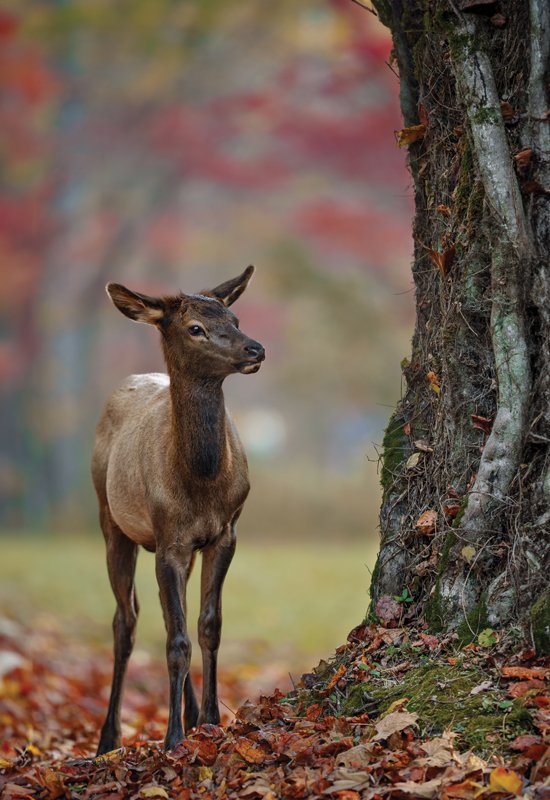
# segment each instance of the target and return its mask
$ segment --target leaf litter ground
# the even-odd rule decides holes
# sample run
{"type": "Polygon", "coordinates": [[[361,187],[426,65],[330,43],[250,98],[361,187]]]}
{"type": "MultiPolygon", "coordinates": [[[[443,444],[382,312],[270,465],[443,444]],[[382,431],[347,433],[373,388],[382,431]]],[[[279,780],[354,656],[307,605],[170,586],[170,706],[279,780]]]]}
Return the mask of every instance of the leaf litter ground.
{"type": "MultiPolygon", "coordinates": [[[[92,757],[105,710],[111,663],[101,651],[82,646],[55,629],[28,630],[7,624],[0,636],[0,722],[3,732],[0,753],[0,789],[2,798],[88,798],[92,800],[132,798],[216,799],[335,798],[342,800],[410,798],[550,798],[550,664],[527,650],[512,657],[493,638],[485,648],[475,643],[459,650],[453,638],[439,639],[421,630],[365,625],[356,627],[331,659],[304,676],[295,690],[285,696],[276,689],[270,696],[244,702],[234,716],[224,715],[225,728],[206,724],[195,730],[173,751],[163,752],[161,741],[166,725],[166,675],[163,663],[133,663],[124,700],[124,747],[99,758],[92,757]]],[[[236,706],[254,687],[235,675],[221,675],[221,694],[236,706]]]]}

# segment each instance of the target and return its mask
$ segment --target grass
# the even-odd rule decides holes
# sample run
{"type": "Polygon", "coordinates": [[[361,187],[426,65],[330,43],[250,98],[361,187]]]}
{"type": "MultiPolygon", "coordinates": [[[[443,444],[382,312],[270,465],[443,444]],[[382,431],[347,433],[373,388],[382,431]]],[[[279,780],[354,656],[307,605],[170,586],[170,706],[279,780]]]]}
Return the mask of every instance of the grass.
{"type": "MultiPolygon", "coordinates": [[[[224,628],[222,640],[221,660],[227,665],[249,662],[261,664],[283,661],[293,671],[308,669],[321,657],[326,657],[344,640],[349,630],[361,621],[367,608],[370,573],[376,553],[376,543],[345,540],[341,542],[250,542],[245,539],[238,544],[237,553],[228,575],[224,591],[224,628]]],[[[0,614],[28,621],[47,615],[70,627],[84,640],[105,644],[111,641],[110,626],[114,604],[105,568],[103,540],[99,535],[86,537],[5,536],[0,539],[1,557],[0,614]]],[[[164,654],[164,631],[154,574],[154,556],[141,550],[136,583],[141,609],[138,627],[137,646],[156,655],[164,654]]],[[[198,604],[200,558],[189,585],[189,626],[194,643],[198,604]]],[[[198,649],[195,645],[194,660],[198,659],[198,649]]]]}

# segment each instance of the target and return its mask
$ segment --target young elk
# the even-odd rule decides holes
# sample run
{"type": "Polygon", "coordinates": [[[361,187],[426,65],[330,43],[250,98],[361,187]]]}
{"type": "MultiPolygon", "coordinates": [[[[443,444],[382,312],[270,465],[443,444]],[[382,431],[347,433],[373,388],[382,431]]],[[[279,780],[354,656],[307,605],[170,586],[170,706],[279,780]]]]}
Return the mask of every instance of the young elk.
{"type": "Polygon", "coordinates": [[[106,544],[109,576],[117,605],[114,621],[114,671],[109,705],[98,748],[98,756],[121,745],[120,708],[122,685],[133,643],[138,610],[134,581],[138,545],[156,553],[156,572],[167,635],[166,650],[170,689],[169,721],[164,747],[173,748],[182,738],[182,695],[185,703],[185,731],[203,722],[219,723],[216,672],[221,629],[221,590],[235,547],[235,525],[249,490],[246,458],[234,425],[225,408],[221,384],[230,373],[256,373],[265,356],[263,346],[239,331],[237,317],[227,308],[243,293],[255,269],[249,266],[241,275],[201,294],[156,298],[133,292],[121,285],[109,282],[106,289],[114,305],[130,319],[155,325],[160,332],[168,374],[133,375],[111,396],[98,426],[92,462],[92,475],[99,502],[100,521],[106,544]],[[197,550],[202,550],[201,605],[198,628],[203,664],[203,690],[200,712],[189,675],[191,647],[187,632],[185,592],[197,550]]]}

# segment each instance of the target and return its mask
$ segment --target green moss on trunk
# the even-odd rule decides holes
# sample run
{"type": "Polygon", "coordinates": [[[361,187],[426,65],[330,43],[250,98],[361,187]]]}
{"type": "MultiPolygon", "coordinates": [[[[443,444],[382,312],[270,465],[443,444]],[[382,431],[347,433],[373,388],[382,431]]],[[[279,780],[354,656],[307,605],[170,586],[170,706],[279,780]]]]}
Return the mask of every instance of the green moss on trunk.
{"type": "Polygon", "coordinates": [[[531,606],[530,620],[533,639],[535,647],[538,653],[547,655],[550,654],[550,588],[531,606]]]}

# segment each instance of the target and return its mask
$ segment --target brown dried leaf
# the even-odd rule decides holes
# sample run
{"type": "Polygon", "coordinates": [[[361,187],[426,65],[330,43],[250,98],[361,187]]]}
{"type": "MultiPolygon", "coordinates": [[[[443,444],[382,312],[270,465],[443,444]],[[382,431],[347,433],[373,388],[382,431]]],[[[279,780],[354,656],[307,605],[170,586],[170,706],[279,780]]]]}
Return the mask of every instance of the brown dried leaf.
{"type": "Polygon", "coordinates": [[[429,256],[434,264],[439,270],[442,276],[446,276],[448,273],[456,255],[456,247],[452,245],[449,249],[442,251],[435,250],[431,248],[427,248],[429,256]]]}
{"type": "Polygon", "coordinates": [[[419,715],[413,712],[401,711],[395,711],[385,716],[375,724],[376,734],[373,738],[374,742],[382,739],[386,739],[394,733],[402,731],[409,727],[415,726],[419,715]]]}
{"type": "Polygon", "coordinates": [[[269,755],[264,750],[247,739],[245,737],[238,739],[234,746],[236,751],[247,763],[254,764],[261,764],[265,762],[269,755]]]}
{"type": "Polygon", "coordinates": [[[491,432],[494,420],[494,419],[481,416],[475,414],[471,414],[471,418],[472,422],[474,428],[481,430],[488,436],[491,432]]]}
{"type": "Polygon", "coordinates": [[[396,621],[401,617],[402,609],[401,605],[394,600],[390,595],[383,595],[378,601],[375,608],[376,613],[382,622],[387,623],[396,621]]]}
{"type": "Polygon", "coordinates": [[[418,125],[410,126],[394,132],[397,143],[399,147],[407,146],[414,142],[423,138],[425,134],[427,126],[423,123],[418,125]]]}
{"type": "Polygon", "coordinates": [[[415,527],[419,535],[429,535],[434,531],[437,523],[438,515],[437,511],[430,509],[421,514],[421,516],[416,520],[415,527]]]}
{"type": "Polygon", "coordinates": [[[532,161],[533,151],[531,148],[524,148],[513,156],[514,160],[517,169],[519,174],[524,174],[527,170],[532,161]]]}
{"type": "Polygon", "coordinates": [[[546,689],[544,681],[537,679],[532,679],[525,681],[521,681],[510,685],[508,691],[508,695],[515,698],[524,697],[529,692],[533,692],[546,689]]]}
{"type": "Polygon", "coordinates": [[[445,216],[450,217],[451,215],[451,210],[449,206],[444,204],[440,204],[436,207],[436,211],[441,214],[445,216]]]}

